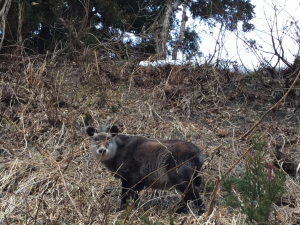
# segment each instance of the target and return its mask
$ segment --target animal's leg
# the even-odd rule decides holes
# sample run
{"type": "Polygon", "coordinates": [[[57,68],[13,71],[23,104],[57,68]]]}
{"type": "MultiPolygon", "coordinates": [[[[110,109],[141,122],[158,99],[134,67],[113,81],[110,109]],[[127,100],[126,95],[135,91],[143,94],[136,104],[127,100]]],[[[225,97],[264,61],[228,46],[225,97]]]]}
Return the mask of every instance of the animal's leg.
{"type": "Polygon", "coordinates": [[[198,214],[200,215],[200,214],[204,213],[205,209],[205,205],[204,205],[202,200],[200,196],[200,186],[202,182],[202,178],[199,176],[198,176],[194,178],[193,183],[193,190],[192,188],[193,193],[195,193],[194,197],[195,196],[196,197],[195,202],[195,204],[198,210],[198,214]]]}
{"type": "Polygon", "coordinates": [[[122,186],[121,201],[121,205],[120,209],[124,209],[127,207],[128,201],[128,200],[132,199],[132,200],[136,201],[138,197],[137,191],[138,191],[142,190],[143,186],[143,184],[141,183],[139,183],[138,179],[130,179],[126,180],[122,179],[122,186]]]}
{"type": "Polygon", "coordinates": [[[201,177],[198,177],[194,178],[193,175],[194,174],[192,170],[187,171],[186,169],[183,173],[183,171],[178,171],[174,170],[169,173],[169,179],[172,185],[183,194],[183,199],[182,203],[176,211],[176,213],[180,213],[186,211],[187,201],[192,200],[190,201],[195,201],[196,206],[199,208],[203,207],[203,203],[199,193],[199,187],[201,183],[201,177]],[[179,175],[180,174],[184,174],[184,177],[179,175]]]}
{"type": "Polygon", "coordinates": [[[189,187],[186,193],[185,193],[183,201],[186,203],[189,201],[193,201],[196,207],[197,207],[197,211],[199,215],[203,213],[205,208],[205,207],[199,193],[200,192],[199,187],[194,186],[194,184],[191,184],[192,187],[189,187]]]}

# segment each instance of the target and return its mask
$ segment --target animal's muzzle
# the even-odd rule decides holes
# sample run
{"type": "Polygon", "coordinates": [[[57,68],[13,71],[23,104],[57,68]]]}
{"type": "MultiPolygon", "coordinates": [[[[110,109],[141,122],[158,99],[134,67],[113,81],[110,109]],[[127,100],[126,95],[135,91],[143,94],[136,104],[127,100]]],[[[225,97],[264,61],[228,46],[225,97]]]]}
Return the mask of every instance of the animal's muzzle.
{"type": "Polygon", "coordinates": [[[98,154],[103,155],[105,154],[106,150],[106,149],[102,147],[98,149],[98,154]]]}

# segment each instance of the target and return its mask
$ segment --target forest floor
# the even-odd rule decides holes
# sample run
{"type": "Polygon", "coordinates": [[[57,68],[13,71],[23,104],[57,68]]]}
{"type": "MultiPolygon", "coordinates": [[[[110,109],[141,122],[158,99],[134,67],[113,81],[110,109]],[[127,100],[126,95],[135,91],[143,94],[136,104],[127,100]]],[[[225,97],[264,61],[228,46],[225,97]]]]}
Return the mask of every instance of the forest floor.
{"type": "MultiPolygon", "coordinates": [[[[284,95],[293,80],[290,82],[261,70],[251,74],[244,74],[203,66],[170,66],[145,68],[129,62],[117,63],[111,61],[71,63],[67,62],[56,63],[37,58],[24,58],[22,62],[1,62],[0,70],[0,224],[124,224],[195,224],[246,224],[246,216],[239,211],[222,204],[222,198],[226,194],[222,188],[218,189],[211,214],[195,215],[192,210],[186,214],[177,214],[170,211],[180,198],[180,194],[173,190],[165,191],[146,190],[141,193],[142,197],[133,211],[117,211],[120,201],[120,181],[112,177],[111,173],[102,166],[96,164],[90,155],[89,138],[84,131],[89,126],[116,124],[120,127],[122,133],[132,135],[144,135],[151,138],[176,139],[188,140],[199,146],[205,154],[205,162],[201,172],[203,179],[201,195],[208,210],[215,186],[219,177],[227,171],[243,154],[250,146],[253,135],[260,134],[266,142],[264,158],[265,162],[279,166],[287,172],[288,179],[285,183],[286,193],[275,205],[268,219],[268,224],[300,224],[300,182],[297,168],[300,162],[300,86],[298,82],[288,96],[273,110],[269,112],[261,123],[244,139],[240,138],[284,95]]],[[[228,176],[239,177],[244,172],[247,159],[256,150],[251,150],[232,170],[228,176]]]]}

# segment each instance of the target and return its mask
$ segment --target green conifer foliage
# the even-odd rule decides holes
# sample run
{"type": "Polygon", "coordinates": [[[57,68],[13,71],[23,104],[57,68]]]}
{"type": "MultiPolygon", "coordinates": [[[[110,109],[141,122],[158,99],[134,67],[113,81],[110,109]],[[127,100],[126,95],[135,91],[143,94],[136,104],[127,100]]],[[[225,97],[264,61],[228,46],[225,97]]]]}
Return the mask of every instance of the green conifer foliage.
{"type": "Polygon", "coordinates": [[[251,224],[267,224],[269,216],[273,208],[273,204],[275,204],[285,192],[285,187],[286,175],[284,171],[280,169],[277,169],[270,164],[265,162],[263,149],[266,143],[260,138],[262,137],[258,135],[252,139],[256,150],[255,154],[247,159],[245,172],[240,178],[228,177],[223,177],[222,184],[227,194],[223,199],[225,204],[234,208],[240,209],[242,213],[247,216],[247,221],[251,224]]]}
{"type": "MultiPolygon", "coordinates": [[[[122,39],[117,39],[127,31],[140,37],[140,44],[133,45],[132,51],[139,59],[144,53],[148,59],[148,54],[159,53],[158,46],[155,41],[163,32],[161,24],[167,8],[173,7],[175,1],[131,0],[26,0],[12,0],[11,6],[7,16],[5,37],[2,52],[13,52],[17,40],[22,40],[23,53],[30,54],[41,53],[45,54],[60,51],[75,54],[87,46],[92,45],[98,45],[103,47],[103,51],[109,54],[119,54],[121,46],[121,51],[128,51],[128,47],[131,43],[124,47],[122,45],[122,39]],[[109,48],[103,46],[109,45],[109,48]]],[[[180,1],[180,5],[184,2],[188,5],[193,18],[198,18],[205,21],[213,26],[215,23],[223,23],[228,30],[235,30],[239,22],[243,23],[244,32],[253,29],[254,25],[250,23],[254,15],[254,6],[249,0],[215,0],[211,1],[195,0],[188,0],[186,1],[180,1]]],[[[190,29],[185,29],[183,46],[181,49],[190,59],[199,49],[198,43],[200,37],[197,32],[190,29]]],[[[180,11],[175,6],[169,19],[171,24],[167,31],[177,26],[179,22],[176,18],[174,13],[180,11]]],[[[171,43],[171,35],[164,41],[171,43]]]]}

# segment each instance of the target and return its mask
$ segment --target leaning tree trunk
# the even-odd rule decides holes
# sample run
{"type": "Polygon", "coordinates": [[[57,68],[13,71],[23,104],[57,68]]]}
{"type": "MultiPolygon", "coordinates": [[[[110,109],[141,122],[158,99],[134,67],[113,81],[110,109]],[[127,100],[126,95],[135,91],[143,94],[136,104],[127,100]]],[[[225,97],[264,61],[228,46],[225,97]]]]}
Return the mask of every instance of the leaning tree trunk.
{"type": "Polygon", "coordinates": [[[186,14],[187,0],[185,0],[182,7],[183,7],[182,14],[182,19],[179,34],[173,50],[172,55],[172,60],[176,60],[177,58],[177,53],[180,46],[181,45],[184,38],[184,34],[187,20],[188,20],[188,16],[187,18],[186,14]]]}
{"type": "Polygon", "coordinates": [[[0,52],[4,41],[5,35],[5,27],[7,15],[11,5],[11,1],[13,0],[5,0],[5,2],[4,2],[0,11],[0,52]]]}
{"type": "Polygon", "coordinates": [[[170,26],[170,18],[173,12],[176,10],[180,3],[180,0],[167,0],[162,8],[162,9],[155,19],[150,29],[154,38],[155,42],[156,52],[158,60],[159,59],[166,59],[166,54],[167,50],[166,46],[167,46],[168,37],[170,26]]]}

